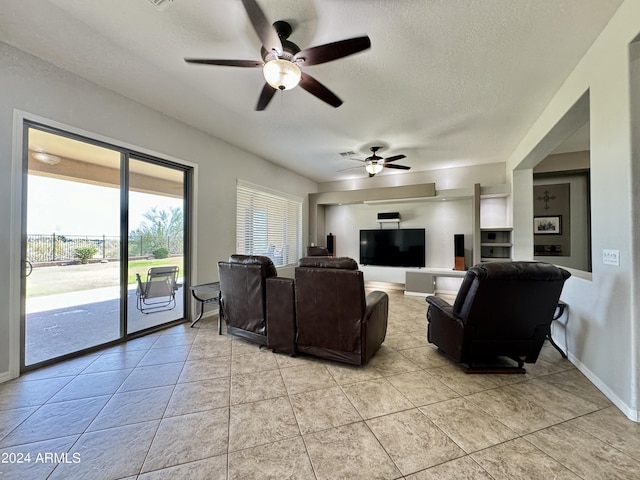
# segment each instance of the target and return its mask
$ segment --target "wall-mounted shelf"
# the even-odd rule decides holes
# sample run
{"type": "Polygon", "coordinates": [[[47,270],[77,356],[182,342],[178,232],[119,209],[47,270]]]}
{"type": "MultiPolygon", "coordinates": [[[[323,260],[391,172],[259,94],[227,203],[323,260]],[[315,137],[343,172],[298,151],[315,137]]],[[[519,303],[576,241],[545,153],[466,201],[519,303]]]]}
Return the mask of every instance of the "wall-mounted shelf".
{"type": "Polygon", "coordinates": [[[481,262],[512,261],[512,228],[481,228],[480,233],[481,262]]]}

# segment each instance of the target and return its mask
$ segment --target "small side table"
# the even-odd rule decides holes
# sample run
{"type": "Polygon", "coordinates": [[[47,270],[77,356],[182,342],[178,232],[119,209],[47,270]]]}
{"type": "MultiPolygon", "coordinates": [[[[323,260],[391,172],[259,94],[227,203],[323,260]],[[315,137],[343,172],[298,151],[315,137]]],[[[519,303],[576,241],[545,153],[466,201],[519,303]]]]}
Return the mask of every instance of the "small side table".
{"type": "MultiPolygon", "coordinates": [[[[220,286],[219,282],[213,282],[211,283],[203,284],[191,286],[190,288],[193,298],[200,303],[200,311],[197,317],[191,324],[192,328],[203,316],[205,304],[220,305],[220,286]]],[[[221,326],[220,313],[218,316],[218,333],[221,334],[221,326]]]]}
{"type": "MultiPolygon", "coordinates": [[[[552,321],[558,320],[563,315],[566,308],[567,308],[567,304],[563,301],[559,301],[553,316],[552,321]]],[[[549,325],[549,331],[547,337],[553,347],[561,354],[562,358],[566,359],[568,357],[565,353],[554,341],[551,336],[551,325],[549,325]]]]}

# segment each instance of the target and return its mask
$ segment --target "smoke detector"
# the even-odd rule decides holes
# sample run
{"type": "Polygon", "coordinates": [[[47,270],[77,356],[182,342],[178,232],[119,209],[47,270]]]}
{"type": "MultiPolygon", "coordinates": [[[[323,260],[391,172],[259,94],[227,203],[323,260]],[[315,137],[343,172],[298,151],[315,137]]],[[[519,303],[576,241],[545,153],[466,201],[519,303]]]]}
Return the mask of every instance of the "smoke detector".
{"type": "Polygon", "coordinates": [[[174,0],[146,0],[160,10],[164,10],[171,2],[172,4],[174,0]]]}

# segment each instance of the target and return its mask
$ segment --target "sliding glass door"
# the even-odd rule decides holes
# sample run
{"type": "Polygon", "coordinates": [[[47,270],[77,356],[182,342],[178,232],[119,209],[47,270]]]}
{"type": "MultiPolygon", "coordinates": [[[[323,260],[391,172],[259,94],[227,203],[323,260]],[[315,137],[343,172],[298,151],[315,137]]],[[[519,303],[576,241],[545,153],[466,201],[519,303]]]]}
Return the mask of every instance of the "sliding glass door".
{"type": "Polygon", "coordinates": [[[129,163],[128,214],[128,334],[183,318],[184,292],[183,284],[184,264],[184,201],[185,173],[180,170],[131,157],[129,163]]]}
{"type": "Polygon", "coordinates": [[[185,238],[185,217],[188,168],[38,125],[25,125],[23,255],[25,262],[23,289],[24,301],[22,367],[28,369],[123,339],[132,334],[186,319],[184,286],[186,245],[185,238]],[[170,271],[172,266],[175,274],[151,285],[150,273],[170,271]]]}

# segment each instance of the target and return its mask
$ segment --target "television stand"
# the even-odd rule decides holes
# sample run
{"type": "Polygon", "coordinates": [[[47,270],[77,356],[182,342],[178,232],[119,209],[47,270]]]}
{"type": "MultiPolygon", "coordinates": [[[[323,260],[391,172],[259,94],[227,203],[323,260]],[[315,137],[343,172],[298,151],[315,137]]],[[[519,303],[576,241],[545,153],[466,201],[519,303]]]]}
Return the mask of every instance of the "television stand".
{"type": "Polygon", "coordinates": [[[414,295],[418,296],[431,295],[435,294],[436,288],[436,277],[445,277],[464,278],[466,271],[432,267],[426,267],[418,271],[407,271],[405,274],[405,295],[414,295]]]}

